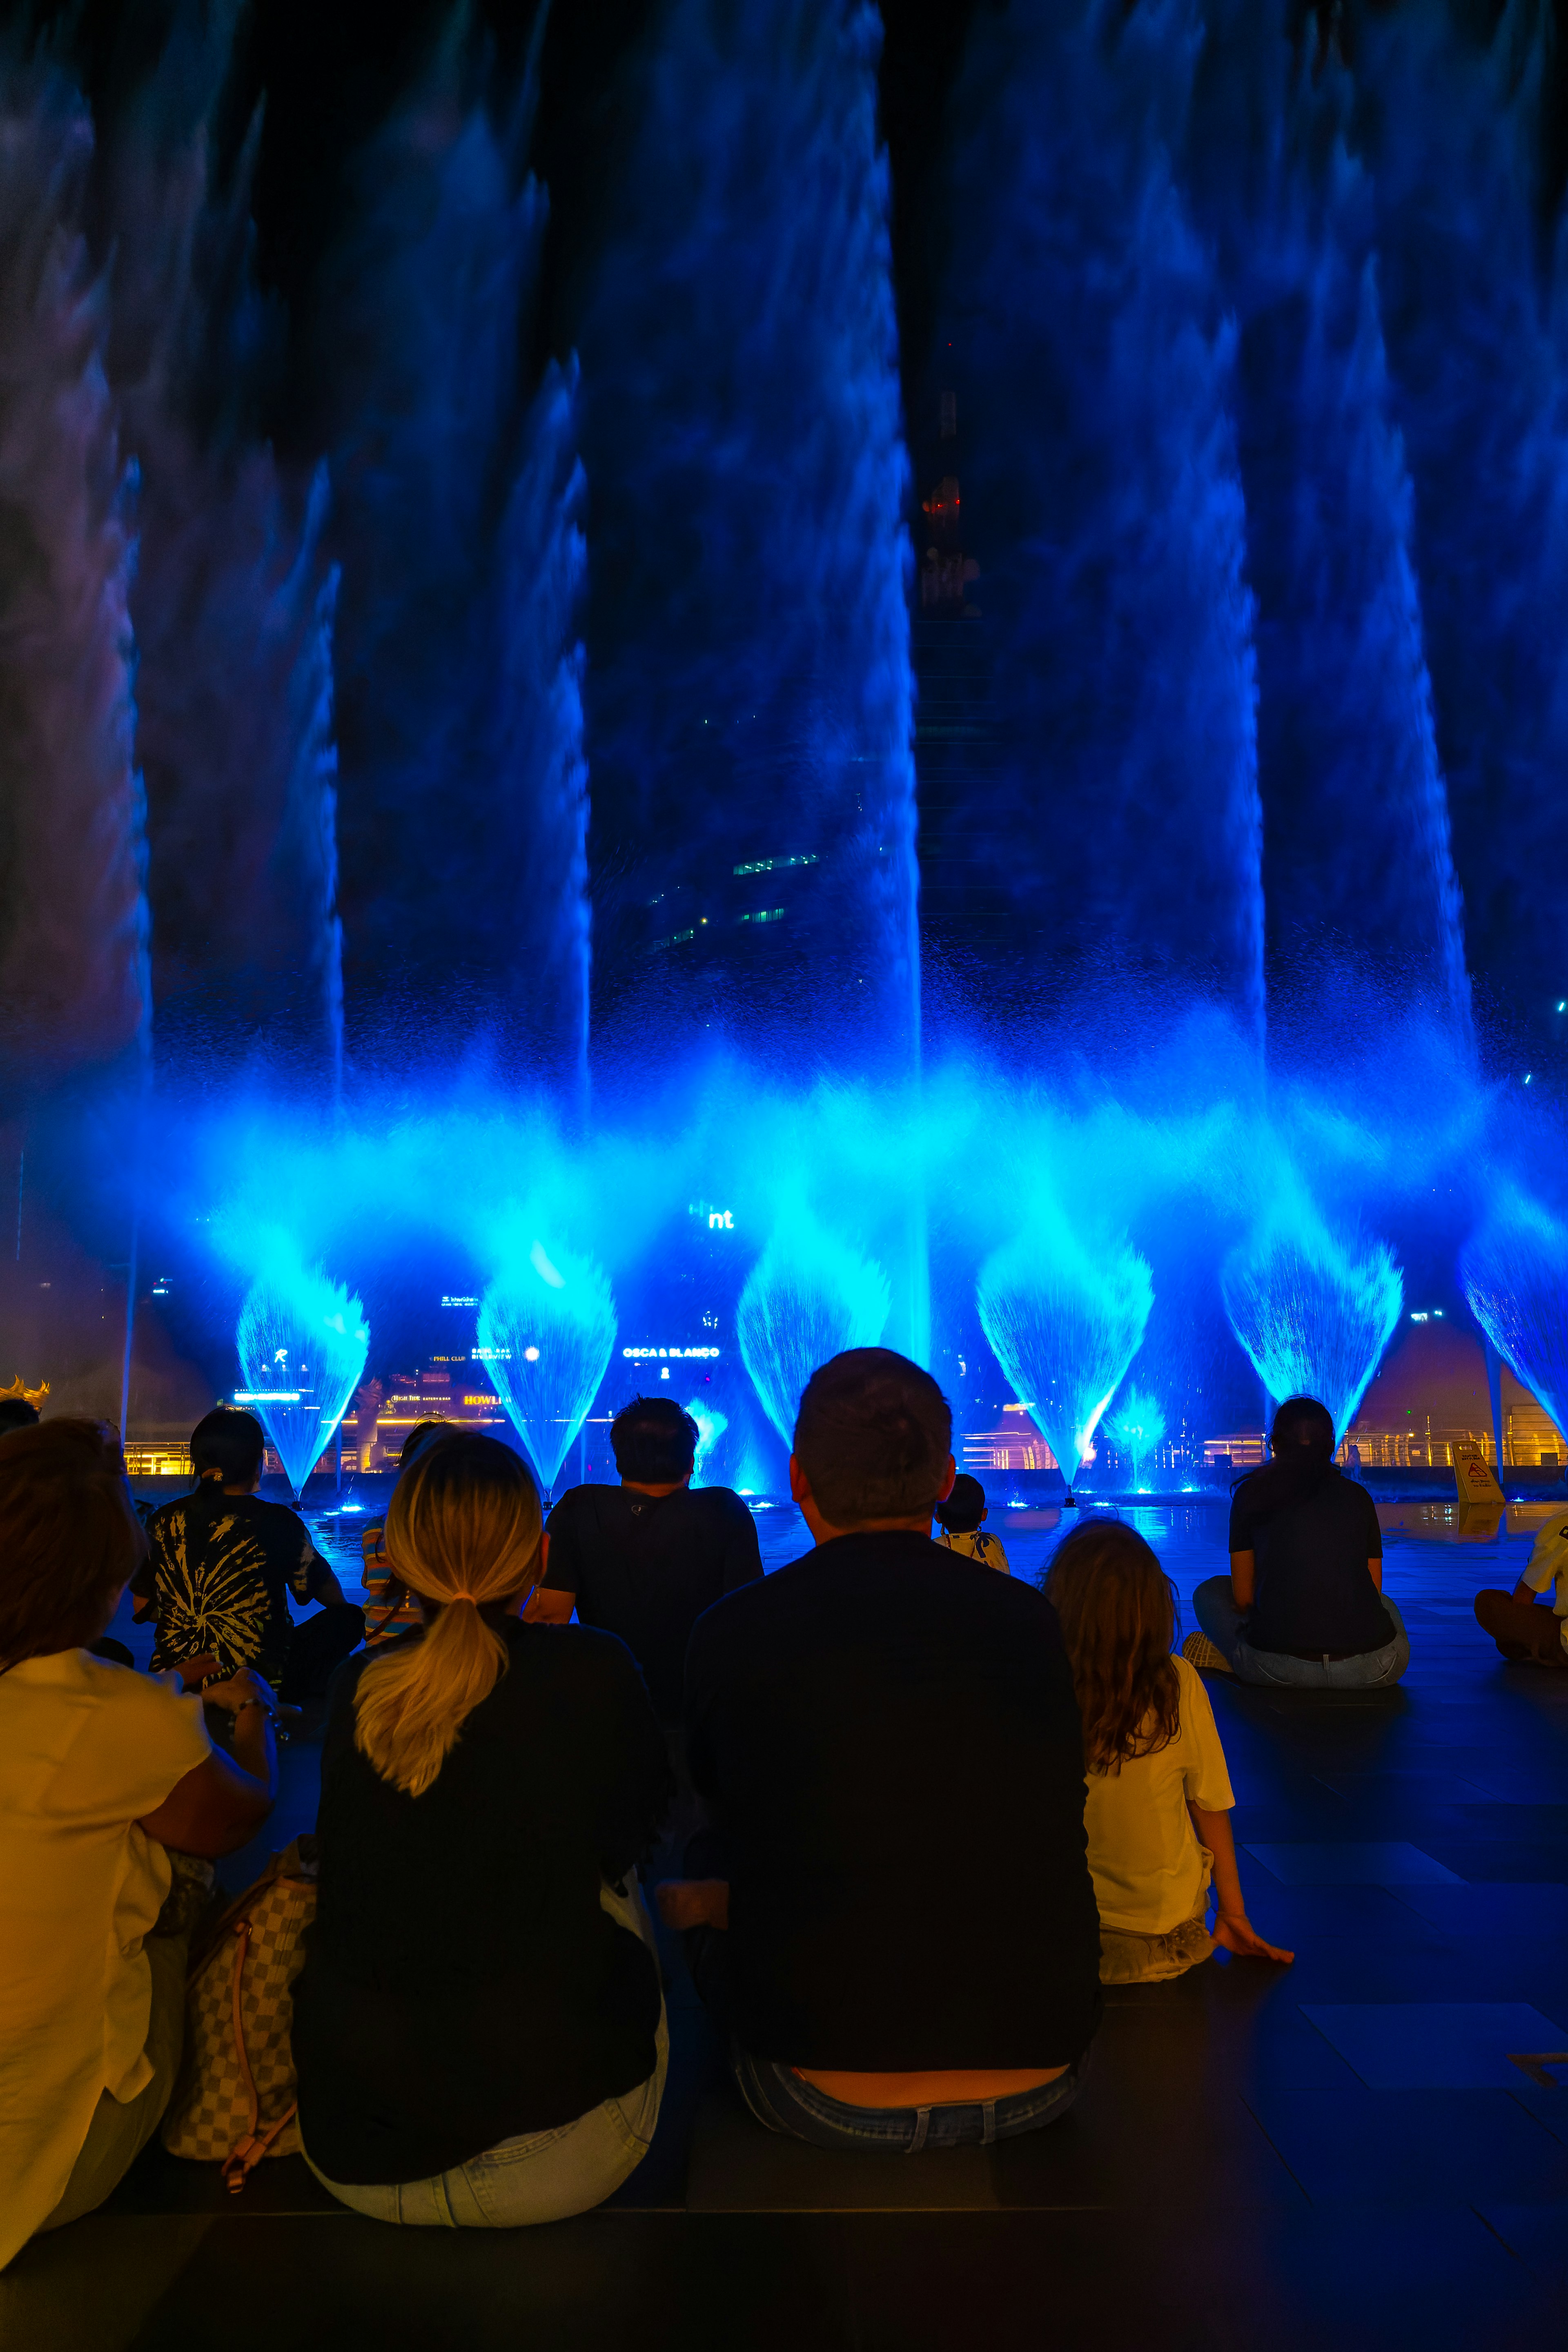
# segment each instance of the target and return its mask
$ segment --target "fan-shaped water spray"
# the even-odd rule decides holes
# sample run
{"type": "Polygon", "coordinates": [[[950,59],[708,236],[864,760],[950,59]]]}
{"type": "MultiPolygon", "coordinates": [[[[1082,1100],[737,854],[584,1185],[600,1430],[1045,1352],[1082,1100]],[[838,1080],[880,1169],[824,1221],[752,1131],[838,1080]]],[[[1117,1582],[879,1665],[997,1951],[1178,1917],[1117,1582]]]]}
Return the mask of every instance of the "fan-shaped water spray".
{"type": "Polygon", "coordinates": [[[1150,1266],[1121,1237],[1091,1250],[1054,1207],[1042,1213],[1016,1240],[994,1253],[981,1270],[975,1296],[984,1333],[1018,1401],[1029,1409],[1058,1462],[1069,1491],[1098,1423],[1140,1347],[1154,1300],[1150,1266]]]}
{"type": "Polygon", "coordinates": [[[718,1408],[708,1404],[700,1399],[692,1398],[687,1402],[685,1409],[697,1424],[699,1433],[690,1482],[694,1487],[705,1485],[704,1467],[714,1448],[728,1428],[729,1417],[718,1408]]]}
{"type": "Polygon", "coordinates": [[[737,1338],[743,1363],[771,1421],[787,1446],[791,1445],[798,1399],[813,1370],[833,1356],[850,1348],[875,1346],[880,1340],[890,1307],[889,1286],[883,1267],[804,1216],[777,1227],[742,1288],[736,1317],[737,1338]]]}
{"type": "Polygon", "coordinates": [[[1153,1395],[1133,1389],[1123,1397],[1115,1412],[1105,1422],[1108,1433],[1130,1461],[1133,1486],[1142,1486],[1148,1459],[1166,1437],[1166,1422],[1162,1407],[1153,1395]]]}
{"type": "Polygon", "coordinates": [[[1535,1202],[1510,1187],[1462,1250],[1460,1270],[1467,1301],[1488,1340],[1544,1408],[1561,1433],[1568,1423],[1568,1229],[1535,1202]]]}
{"type": "Polygon", "coordinates": [[[1221,1273],[1222,1294],[1233,1330],[1274,1402],[1302,1394],[1319,1398],[1331,1413],[1337,1433],[1344,1435],[1399,1319],[1404,1297],[1402,1272],[1386,1244],[1375,1240],[1359,1248],[1342,1244],[1307,1213],[1288,1231],[1281,1225],[1264,1226],[1227,1257],[1221,1273]]]}
{"type": "Polygon", "coordinates": [[[481,1299],[477,1326],[477,1344],[503,1403],[548,1496],[607,1369],[617,1329],[615,1302],[607,1279],[596,1262],[535,1241],[527,1255],[489,1284],[481,1299]]]}
{"type": "Polygon", "coordinates": [[[296,1496],[331,1439],[364,1370],[370,1337],[361,1301],[318,1266],[308,1269],[286,1259],[259,1276],[242,1303],[235,1341],[248,1399],[264,1426],[296,1496]]]}

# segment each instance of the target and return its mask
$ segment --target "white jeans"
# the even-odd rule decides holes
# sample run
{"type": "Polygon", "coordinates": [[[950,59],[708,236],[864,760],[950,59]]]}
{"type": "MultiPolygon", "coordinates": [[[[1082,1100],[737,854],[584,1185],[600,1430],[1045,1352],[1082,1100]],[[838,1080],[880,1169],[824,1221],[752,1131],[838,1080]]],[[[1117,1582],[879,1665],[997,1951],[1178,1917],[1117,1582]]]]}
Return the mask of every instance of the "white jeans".
{"type": "MultiPolygon", "coordinates": [[[[667,2018],[661,1995],[655,2072],[645,2083],[566,2124],[505,2140],[458,2167],[426,2179],[400,2184],[341,2185],[310,2165],[318,2179],[345,2206],[370,2218],[405,2225],[468,2228],[510,2228],[565,2219],[598,2205],[629,2177],[648,2149],[658,2115],[669,2056],[667,2018]]],[[[601,1905],[619,1924],[640,1935],[654,1952],[652,1930],[635,1874],[628,1873],[626,1896],[604,1887],[601,1905]]]]}

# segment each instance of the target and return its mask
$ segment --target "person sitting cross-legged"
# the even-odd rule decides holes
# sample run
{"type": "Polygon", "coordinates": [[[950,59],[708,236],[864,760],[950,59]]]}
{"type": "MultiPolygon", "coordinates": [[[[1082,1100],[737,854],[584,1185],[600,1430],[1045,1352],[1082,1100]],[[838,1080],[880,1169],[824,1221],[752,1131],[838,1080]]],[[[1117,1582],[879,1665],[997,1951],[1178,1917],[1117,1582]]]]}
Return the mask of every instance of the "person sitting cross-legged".
{"type": "Polygon", "coordinates": [[[1335,1465],[1335,1425],[1326,1405],[1310,1397],[1295,1397],[1279,1406],[1270,1433],[1271,1461],[1241,1479],[1233,1492],[1229,1528],[1230,1574],[1207,1580],[1193,1591],[1193,1607],[1202,1631],[1187,1637],[1183,1654],[1200,1670],[1231,1672],[1247,1684],[1304,1688],[1388,1688],[1398,1683],[1410,1662],[1410,1645],[1401,1612],[1383,1590],[1383,1539],[1372,1496],[1335,1465]]]}
{"type": "Polygon", "coordinates": [[[153,1670],[177,1669],[189,1687],[249,1667],[274,1685],[288,1702],[320,1696],[332,1669],[361,1642],[364,1612],[348,1601],[297,1510],[258,1497],[267,1441],[259,1420],[244,1410],[220,1407],[208,1413],[192,1433],[191,1448],[195,1490],[159,1507],[148,1520],[150,1553],[132,1581],[135,1618],[155,1622],[153,1670]],[[287,1594],[323,1604],[317,1615],[294,1625],[287,1594]]]}
{"type": "Polygon", "coordinates": [[[293,2039],[305,2158],[339,2201],[374,2221],[440,2227],[502,2228],[552,2221],[585,2210],[614,2191],[645,2155],[658,2114],[668,2051],[660,1981],[633,1865],[652,1843],[669,1783],[663,1741],[638,1671],[624,1644],[606,1633],[523,1622],[542,1562],[541,1498],[519,1454],[491,1437],[461,1432],[428,1445],[399,1480],[387,1510],[387,1552],[395,1574],[423,1603],[424,1627],[347,1664],[334,1680],[324,1746],[318,1832],[319,1905],[294,1996],[293,2039]]]}
{"type": "Polygon", "coordinates": [[[769,2128],[828,2147],[902,2152],[1014,2137],[1052,2123],[1072,2104],[1100,2015],[1100,1928],[1085,1848],[1083,1741],[1073,1679],[1054,1609],[1037,1590],[944,1550],[930,1538],[932,1509],[953,1478],[949,1404],[927,1372],[889,1349],[847,1350],[815,1371],[800,1401],[790,1486],[817,1547],[804,1558],[718,1602],[696,1622],[687,1662],[686,1705],[691,1774],[715,1821],[687,1858],[704,1872],[657,1890],[667,1924],[686,1930],[698,1984],[730,2028],[736,2081],[751,2111],[769,2128]]]}
{"type": "Polygon", "coordinates": [[[1504,1659],[1568,1669],[1568,1517],[1556,1513],[1537,1533],[1528,1564],[1510,1593],[1488,1589],[1475,1596],[1474,1610],[1478,1622],[1494,1640],[1504,1659]]]}

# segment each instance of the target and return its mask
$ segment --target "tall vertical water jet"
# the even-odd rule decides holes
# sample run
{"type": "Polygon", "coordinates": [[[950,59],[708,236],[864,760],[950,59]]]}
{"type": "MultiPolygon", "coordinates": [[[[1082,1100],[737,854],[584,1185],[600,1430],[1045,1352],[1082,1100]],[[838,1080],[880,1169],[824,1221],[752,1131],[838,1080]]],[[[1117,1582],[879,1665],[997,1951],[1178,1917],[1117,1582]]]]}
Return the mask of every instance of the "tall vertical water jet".
{"type": "Polygon", "coordinates": [[[14,1100],[86,1066],[114,1060],[143,1034],[148,998],[142,787],[133,764],[132,639],[126,604],[133,551],[112,404],[102,365],[106,320],[102,285],[92,278],[80,222],[93,138],[85,108],[58,75],[23,68],[0,55],[0,504],[6,519],[0,551],[0,1083],[14,1100]]]}
{"type": "Polygon", "coordinates": [[[1371,181],[1348,145],[1352,82],[1333,55],[1312,64],[1309,31],[1292,47],[1289,0],[1210,0],[1210,35],[1199,69],[1190,145],[1194,186],[1241,324],[1237,387],[1239,444],[1248,516],[1249,576],[1258,603],[1260,782],[1264,814],[1264,882],[1271,980],[1310,1000],[1324,954],[1371,963],[1420,993],[1468,1036],[1469,992],[1445,783],[1438,758],[1415,562],[1412,493],[1386,364],[1371,181]]]}
{"type": "Polygon", "coordinates": [[[1380,1241],[1348,1244],[1333,1234],[1304,1206],[1288,1221],[1268,1222],[1227,1258],[1221,1271],[1222,1292],[1232,1328],[1274,1404],[1292,1395],[1312,1395],[1327,1407],[1342,1438],[1399,1320],[1403,1304],[1403,1276],[1389,1247],[1380,1241]]]}
{"type": "Polygon", "coordinates": [[[283,1249],[247,1293],[237,1325],[236,1346],[247,1394],[265,1428],[296,1497],[333,1437],[362,1377],[368,1354],[369,1333],[361,1302],[319,1267],[307,1268],[283,1249]]]}
{"type": "Polygon", "coordinates": [[[1468,1303],[1489,1344],[1542,1403],[1560,1433],[1568,1433],[1568,1225],[1510,1185],[1502,1193],[1461,1252],[1460,1274],[1468,1303]]]}
{"type": "Polygon", "coordinates": [[[1142,1343],[1154,1299],[1151,1271],[1145,1260],[1122,1239],[1104,1238],[1094,1244],[1072,1228],[1053,1203],[1042,1202],[1024,1234],[989,1256],[980,1272],[975,1298],[985,1337],[1018,1401],[1032,1414],[1058,1464],[1070,1495],[1096,1428],[1142,1343]]]}
{"type": "Polygon", "coordinates": [[[526,1256],[494,1278],[483,1293],[477,1325],[478,1350],[548,1496],[607,1370],[616,1334],[616,1305],[607,1281],[595,1262],[536,1240],[526,1256]]]}
{"type": "Polygon", "coordinates": [[[783,1220],[746,1279],[736,1313],[737,1342],[748,1374],[772,1423],[789,1450],[800,1397],[814,1370],[838,1352],[879,1344],[889,1315],[889,1287],[883,1267],[802,1213],[783,1220]]]}
{"type": "Polygon", "coordinates": [[[610,202],[606,236],[582,296],[585,453],[595,503],[589,681],[595,873],[595,1031],[624,1039],[647,1020],[709,1027],[821,1069],[908,1084],[917,1067],[918,992],[906,498],[888,224],[888,172],[876,129],[878,18],[865,0],[666,0],[628,70],[622,101],[636,128],[610,202]]]}
{"type": "Polygon", "coordinates": [[[567,1099],[580,1099],[585,1078],[589,950],[580,670],[574,614],[584,570],[583,477],[575,457],[576,367],[550,363],[535,384],[527,366],[548,200],[524,165],[534,86],[531,58],[523,97],[499,129],[466,58],[468,17],[459,11],[424,83],[354,163],[353,224],[324,269],[314,334],[324,380],[332,386],[336,539],[346,565],[339,637],[342,768],[339,816],[352,1037],[366,1059],[384,1051],[415,1064],[460,1042],[489,1053],[509,1076],[544,1079],[567,1099]],[[444,1008],[440,1040],[431,1034],[425,1005],[437,993],[444,1008]]]}
{"type": "Polygon", "coordinates": [[[1415,484],[1426,628],[1473,965],[1512,1019],[1526,1018],[1540,1038],[1563,1036],[1556,1008],[1568,992],[1559,910],[1541,875],[1561,869],[1568,842],[1561,779],[1568,766],[1568,701],[1561,659],[1568,623],[1568,215],[1552,181],[1552,52],[1561,35],[1544,0],[1512,0],[1497,11],[1403,7],[1363,12],[1355,35],[1355,133],[1371,166],[1385,323],[1398,415],[1415,484]]]}
{"type": "Polygon", "coordinates": [[[112,279],[109,362],[126,448],[139,467],[139,550],[130,604],[137,641],[138,747],[147,790],[153,984],[160,1055],[165,1064],[253,1062],[297,1082],[335,1089],[341,1071],[342,943],[337,910],[331,637],[336,576],[321,551],[327,497],[324,471],[285,467],[263,437],[262,412],[279,364],[285,321],[255,284],[249,211],[258,121],[226,191],[213,181],[214,117],[230,56],[236,11],[221,6],[204,21],[181,11],[155,67],[117,115],[103,159],[100,209],[112,279]]]}
{"type": "Polygon", "coordinates": [[[1262,1037],[1262,932],[1251,602],[1245,579],[1245,514],[1230,419],[1234,341],[1208,254],[1194,230],[1174,173],[1200,35],[1196,0],[1162,0],[1129,10],[1121,0],[1021,0],[973,16],[951,131],[951,257],[941,315],[942,370],[965,419],[964,542],[982,566],[976,594],[992,643],[996,751],[984,773],[975,852],[1013,912],[994,982],[1047,1003],[1100,977],[1217,997],[1256,1043],[1262,1037]]]}

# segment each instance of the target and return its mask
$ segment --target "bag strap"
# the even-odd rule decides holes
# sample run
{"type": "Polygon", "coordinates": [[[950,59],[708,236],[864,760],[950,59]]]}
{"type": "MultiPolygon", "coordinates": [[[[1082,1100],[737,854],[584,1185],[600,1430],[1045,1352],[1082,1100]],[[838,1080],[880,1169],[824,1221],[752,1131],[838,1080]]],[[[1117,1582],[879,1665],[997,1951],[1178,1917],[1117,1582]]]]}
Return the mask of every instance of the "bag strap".
{"type": "Polygon", "coordinates": [[[239,2194],[255,2165],[267,2156],[272,2145],[297,2113],[297,2100],[264,2132],[259,2132],[259,2099],[248,2057],[244,2027],[242,2000],[244,1969],[250,1945],[251,1923],[247,1916],[234,1923],[237,1942],[231,1984],[233,2030],[236,2048],[250,2109],[246,2131],[221,2166],[220,2176],[231,2193],[239,2194]]]}

